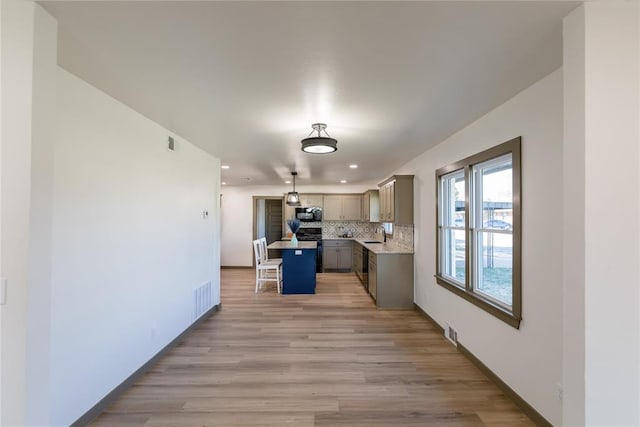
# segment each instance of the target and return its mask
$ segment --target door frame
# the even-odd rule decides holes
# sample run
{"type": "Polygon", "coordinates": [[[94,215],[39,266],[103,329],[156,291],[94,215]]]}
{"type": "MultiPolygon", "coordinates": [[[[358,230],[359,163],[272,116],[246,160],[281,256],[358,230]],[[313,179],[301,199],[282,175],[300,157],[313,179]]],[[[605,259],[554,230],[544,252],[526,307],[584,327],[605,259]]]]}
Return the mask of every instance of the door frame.
{"type": "MultiPolygon", "coordinates": [[[[253,213],[252,226],[252,241],[257,238],[257,200],[280,200],[284,204],[284,196],[257,196],[253,195],[252,198],[252,209],[253,213]]],[[[253,246],[251,249],[251,253],[252,265],[255,269],[255,257],[253,253],[253,246]]],[[[283,215],[284,213],[284,205],[283,206],[283,215]]]]}

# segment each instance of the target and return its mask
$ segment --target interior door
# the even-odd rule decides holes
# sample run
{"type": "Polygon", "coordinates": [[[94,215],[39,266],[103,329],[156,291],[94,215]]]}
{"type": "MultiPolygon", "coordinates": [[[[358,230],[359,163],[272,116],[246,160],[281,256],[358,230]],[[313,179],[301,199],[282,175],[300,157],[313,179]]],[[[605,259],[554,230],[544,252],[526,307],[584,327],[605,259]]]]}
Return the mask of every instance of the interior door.
{"type": "Polygon", "coordinates": [[[281,239],[283,235],[282,200],[276,199],[267,199],[265,202],[265,236],[268,244],[281,239]]]}
{"type": "MultiPolygon", "coordinates": [[[[265,219],[265,237],[268,244],[281,240],[283,236],[283,204],[282,199],[265,199],[265,213],[264,211],[265,219]]],[[[280,250],[269,249],[268,254],[268,258],[282,258],[282,251],[280,250]]]]}

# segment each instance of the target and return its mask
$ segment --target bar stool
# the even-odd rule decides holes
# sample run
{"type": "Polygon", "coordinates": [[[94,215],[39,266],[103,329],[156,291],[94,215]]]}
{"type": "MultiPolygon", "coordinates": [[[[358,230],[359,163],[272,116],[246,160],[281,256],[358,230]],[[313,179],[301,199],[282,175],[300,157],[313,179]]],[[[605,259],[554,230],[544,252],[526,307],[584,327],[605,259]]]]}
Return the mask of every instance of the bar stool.
{"type": "Polygon", "coordinates": [[[270,281],[275,281],[277,286],[277,292],[281,294],[282,276],[282,259],[277,259],[267,260],[265,255],[263,255],[262,245],[259,239],[253,241],[253,245],[256,268],[256,285],[255,292],[257,293],[262,283],[270,281]]]}
{"type": "Polygon", "coordinates": [[[265,261],[282,262],[282,258],[269,258],[268,253],[266,236],[261,238],[259,238],[261,246],[262,254],[262,259],[265,261]]]}

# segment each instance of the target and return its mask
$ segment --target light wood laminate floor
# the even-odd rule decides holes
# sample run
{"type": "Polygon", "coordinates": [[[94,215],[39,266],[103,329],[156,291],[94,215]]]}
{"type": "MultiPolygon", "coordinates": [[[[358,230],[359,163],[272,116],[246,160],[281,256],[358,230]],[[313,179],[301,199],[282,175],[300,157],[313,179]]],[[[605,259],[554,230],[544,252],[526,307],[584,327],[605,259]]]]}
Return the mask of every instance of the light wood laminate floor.
{"type": "Polygon", "coordinates": [[[94,422],[96,426],[388,426],[529,426],[533,424],[504,394],[462,355],[419,313],[408,310],[377,310],[354,274],[325,273],[318,275],[317,295],[277,295],[273,286],[258,294],[254,294],[254,270],[226,270],[222,271],[221,299],[223,308],[201,324],[94,422]]]}

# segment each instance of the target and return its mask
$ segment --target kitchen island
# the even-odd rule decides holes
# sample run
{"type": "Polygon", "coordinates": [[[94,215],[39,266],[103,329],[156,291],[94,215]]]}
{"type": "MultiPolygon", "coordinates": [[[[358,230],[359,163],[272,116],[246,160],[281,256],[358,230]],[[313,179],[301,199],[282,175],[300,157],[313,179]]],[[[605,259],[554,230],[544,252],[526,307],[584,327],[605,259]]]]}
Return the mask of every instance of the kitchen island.
{"type": "Polygon", "coordinates": [[[314,294],[316,285],[316,264],[317,242],[306,241],[298,242],[297,245],[292,245],[291,241],[276,241],[267,246],[268,249],[277,249],[282,251],[283,267],[283,279],[282,294],[314,294]]]}

